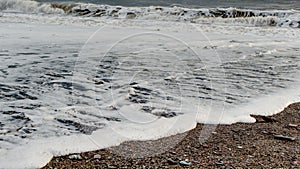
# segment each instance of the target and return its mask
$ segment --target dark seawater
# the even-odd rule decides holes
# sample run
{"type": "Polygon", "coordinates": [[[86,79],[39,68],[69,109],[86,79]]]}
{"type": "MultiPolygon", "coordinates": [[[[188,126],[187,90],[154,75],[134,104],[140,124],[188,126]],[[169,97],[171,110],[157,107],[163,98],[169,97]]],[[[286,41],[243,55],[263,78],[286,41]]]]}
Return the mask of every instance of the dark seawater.
{"type": "Polygon", "coordinates": [[[203,0],[199,1],[191,0],[36,0],[40,2],[63,3],[84,3],[105,4],[110,5],[133,6],[171,6],[173,5],[196,8],[206,7],[204,8],[225,7],[248,8],[253,9],[280,9],[284,10],[289,9],[300,9],[300,1],[298,0],[291,1],[283,0],[203,0]]]}

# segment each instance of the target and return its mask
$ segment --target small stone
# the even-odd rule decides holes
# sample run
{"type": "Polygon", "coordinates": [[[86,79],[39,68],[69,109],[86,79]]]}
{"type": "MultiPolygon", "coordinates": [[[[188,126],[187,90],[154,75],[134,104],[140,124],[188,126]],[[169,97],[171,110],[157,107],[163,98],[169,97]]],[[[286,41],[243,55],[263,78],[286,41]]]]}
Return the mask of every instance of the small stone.
{"type": "Polygon", "coordinates": [[[212,134],[217,134],[217,132],[212,132],[212,134]]]}
{"type": "Polygon", "coordinates": [[[171,151],[170,154],[176,155],[177,153],[173,151],[171,151]]]}
{"type": "Polygon", "coordinates": [[[291,137],[280,135],[274,135],[274,138],[277,139],[282,140],[295,141],[296,139],[297,138],[291,137]]]}
{"type": "Polygon", "coordinates": [[[241,146],[237,146],[238,149],[242,149],[244,147],[241,146]]]}
{"type": "Polygon", "coordinates": [[[69,157],[68,158],[72,160],[82,160],[82,157],[79,155],[73,154],[75,155],[69,155],[69,157]]]}
{"type": "Polygon", "coordinates": [[[295,124],[290,123],[288,126],[290,127],[297,128],[298,126],[299,125],[295,124]]]}
{"type": "Polygon", "coordinates": [[[201,145],[205,148],[206,148],[210,147],[206,144],[203,144],[201,145]]]}
{"type": "Polygon", "coordinates": [[[190,166],[191,164],[191,162],[181,161],[178,163],[183,166],[190,166]]]}
{"type": "Polygon", "coordinates": [[[219,165],[217,166],[223,165],[223,161],[219,161],[214,163],[216,164],[214,165],[219,165]]]}
{"type": "Polygon", "coordinates": [[[101,159],[101,155],[97,154],[96,155],[95,154],[93,158],[96,159],[101,159]]]}

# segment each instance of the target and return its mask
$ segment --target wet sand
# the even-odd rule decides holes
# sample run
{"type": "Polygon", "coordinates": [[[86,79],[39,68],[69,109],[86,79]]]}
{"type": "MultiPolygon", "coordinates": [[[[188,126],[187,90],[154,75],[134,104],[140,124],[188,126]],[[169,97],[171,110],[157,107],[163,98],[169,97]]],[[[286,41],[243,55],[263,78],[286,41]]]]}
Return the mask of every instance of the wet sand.
{"type": "Polygon", "coordinates": [[[207,140],[203,143],[199,142],[199,137],[202,130],[203,124],[198,124],[196,128],[185,133],[150,141],[135,141],[125,142],[118,146],[94,151],[55,157],[43,168],[227,168],[300,168],[300,103],[295,103],[290,105],[281,112],[272,116],[267,117],[263,116],[252,116],[257,119],[256,123],[237,123],[229,125],[218,125],[214,131],[213,129],[207,140]],[[286,139],[275,135],[289,136],[286,139]]]}

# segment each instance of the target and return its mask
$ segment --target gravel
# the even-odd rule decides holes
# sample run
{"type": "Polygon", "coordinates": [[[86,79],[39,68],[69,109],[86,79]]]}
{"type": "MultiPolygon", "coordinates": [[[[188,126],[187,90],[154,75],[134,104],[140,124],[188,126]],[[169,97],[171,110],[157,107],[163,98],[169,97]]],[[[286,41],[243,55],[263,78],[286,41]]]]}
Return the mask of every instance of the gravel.
{"type": "Polygon", "coordinates": [[[295,103],[290,105],[281,112],[272,116],[266,118],[259,116],[256,123],[237,123],[230,125],[219,125],[208,138],[205,143],[200,143],[199,138],[203,124],[198,124],[196,128],[185,133],[150,141],[135,141],[125,142],[118,146],[84,153],[76,154],[83,158],[75,160],[69,159],[70,155],[55,157],[43,168],[300,168],[300,110],[300,103],[295,103]],[[274,138],[274,135],[280,135],[296,139],[293,141],[274,138]],[[184,162],[191,165],[182,165],[184,162]],[[291,128],[289,124],[294,124],[291,128]]]}

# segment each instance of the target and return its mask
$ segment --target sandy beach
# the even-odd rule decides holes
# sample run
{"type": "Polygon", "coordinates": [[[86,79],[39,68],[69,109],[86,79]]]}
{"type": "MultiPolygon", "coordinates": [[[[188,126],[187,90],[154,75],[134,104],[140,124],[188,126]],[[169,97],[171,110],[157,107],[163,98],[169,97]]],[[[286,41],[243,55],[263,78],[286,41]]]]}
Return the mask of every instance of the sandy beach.
{"type": "MultiPolygon", "coordinates": [[[[300,143],[299,139],[300,133],[300,103],[294,103],[285,108],[282,112],[269,117],[263,116],[252,116],[256,118],[256,123],[237,123],[230,125],[218,125],[216,129],[204,143],[199,143],[199,137],[203,124],[198,124],[196,128],[188,132],[152,141],[137,141],[125,142],[118,146],[90,152],[86,152],[57,157],[54,157],[44,168],[228,168],[300,168],[300,143]],[[150,147],[157,147],[154,149],[161,149],[176,139],[180,139],[184,137],[176,146],[171,148],[160,154],[152,155],[147,155],[143,157],[135,157],[133,152],[141,152],[150,147]],[[127,153],[127,155],[120,153],[121,152],[127,153]]],[[[151,152],[151,148],[146,152],[151,152]]]]}

